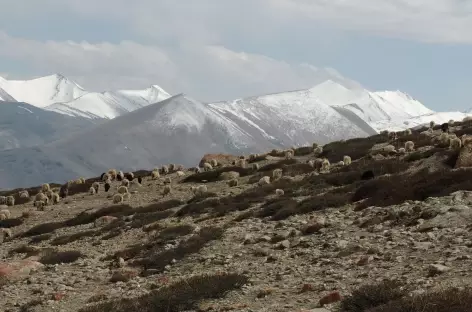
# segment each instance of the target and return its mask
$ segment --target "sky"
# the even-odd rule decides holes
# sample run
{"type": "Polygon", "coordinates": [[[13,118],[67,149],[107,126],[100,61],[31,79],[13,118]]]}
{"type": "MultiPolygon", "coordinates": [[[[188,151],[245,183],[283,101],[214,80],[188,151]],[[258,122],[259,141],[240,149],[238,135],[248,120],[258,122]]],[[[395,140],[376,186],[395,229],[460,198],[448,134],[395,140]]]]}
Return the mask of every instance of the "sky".
{"type": "Polygon", "coordinates": [[[118,89],[143,89],[155,83],[174,95],[182,92],[202,101],[230,100],[242,97],[311,87],[327,79],[332,79],[351,86],[357,83],[370,90],[402,90],[432,109],[439,111],[464,110],[472,107],[470,92],[472,86],[472,1],[463,0],[176,0],[0,0],[0,76],[9,79],[27,79],[57,73],[70,77],[91,92],[118,89]]]}

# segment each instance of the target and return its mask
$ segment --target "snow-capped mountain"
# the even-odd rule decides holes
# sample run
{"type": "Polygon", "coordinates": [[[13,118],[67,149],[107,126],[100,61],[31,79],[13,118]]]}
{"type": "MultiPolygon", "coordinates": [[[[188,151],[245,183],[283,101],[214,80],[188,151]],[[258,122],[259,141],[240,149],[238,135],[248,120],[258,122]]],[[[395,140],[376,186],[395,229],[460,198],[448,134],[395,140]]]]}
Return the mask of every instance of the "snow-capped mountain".
{"type": "Polygon", "coordinates": [[[204,104],[184,95],[178,95],[157,103],[146,106],[69,137],[36,148],[0,151],[0,165],[6,157],[9,161],[7,168],[0,168],[0,182],[6,183],[0,187],[11,187],[33,185],[47,181],[62,181],[81,176],[94,176],[108,168],[115,167],[124,170],[136,170],[169,163],[180,163],[186,166],[195,166],[205,153],[230,153],[234,154],[262,152],[275,148],[286,148],[286,146],[311,144],[317,142],[325,143],[336,139],[360,137],[376,133],[369,125],[359,118],[348,118],[330,106],[312,101],[308,91],[294,91],[289,96],[285,93],[241,100],[242,109],[237,109],[237,103],[224,103],[204,104]],[[18,172],[30,171],[28,175],[19,175],[18,172]],[[43,161],[49,165],[44,167],[43,161]]]}
{"type": "Polygon", "coordinates": [[[275,140],[280,146],[303,145],[313,142],[326,143],[330,141],[374,134],[375,132],[365,121],[352,115],[336,109],[319,100],[310,89],[245,98],[233,101],[210,103],[210,107],[244,127],[251,126],[260,130],[260,135],[267,140],[275,140]]]}
{"type": "Polygon", "coordinates": [[[72,116],[78,116],[90,118],[105,118],[112,119],[116,117],[154,103],[162,101],[170,97],[170,95],[156,84],[144,90],[121,90],[98,93],[94,92],[88,93],[78,98],[68,102],[62,103],[56,103],[45,107],[45,109],[72,116]]]}
{"type": "Polygon", "coordinates": [[[29,80],[7,80],[0,77],[0,98],[5,101],[12,101],[25,102],[38,107],[42,108],[51,104],[59,102],[67,102],[77,98],[87,93],[80,85],[59,74],[56,74],[29,80]]]}
{"type": "Polygon", "coordinates": [[[34,79],[21,81],[19,80],[7,80],[0,77],[0,100],[11,102],[25,102],[38,107],[66,115],[77,117],[94,118],[106,118],[110,119],[123,114],[153,103],[161,101],[171,96],[159,86],[153,85],[144,90],[127,90],[107,91],[99,93],[95,92],[89,92],[73,81],[59,74],[34,79]]]}
{"type": "Polygon", "coordinates": [[[372,92],[364,89],[356,88],[349,89],[338,83],[329,80],[310,89],[314,96],[316,98],[331,106],[341,106],[351,111],[364,120],[369,123],[384,120],[392,120],[407,119],[418,116],[432,113],[434,112],[407,94],[397,91],[372,92]]]}
{"type": "Polygon", "coordinates": [[[75,118],[41,109],[26,103],[16,102],[4,102],[0,101],[0,150],[28,147],[49,143],[98,124],[104,121],[99,119],[75,118]]]}

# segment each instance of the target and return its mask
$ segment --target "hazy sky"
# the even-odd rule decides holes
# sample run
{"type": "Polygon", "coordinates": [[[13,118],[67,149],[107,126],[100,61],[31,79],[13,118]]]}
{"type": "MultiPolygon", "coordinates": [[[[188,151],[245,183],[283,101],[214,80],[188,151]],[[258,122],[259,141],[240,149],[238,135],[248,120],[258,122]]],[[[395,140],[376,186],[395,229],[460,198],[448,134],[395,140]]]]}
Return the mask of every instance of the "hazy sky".
{"type": "Polygon", "coordinates": [[[293,89],[307,88],[332,75],[339,75],[357,81],[370,90],[400,90],[408,93],[434,110],[461,110],[472,107],[469,94],[472,87],[472,1],[460,0],[215,0],[0,0],[0,75],[9,79],[28,78],[57,73],[70,77],[87,89],[95,91],[123,88],[144,88],[155,83],[172,93],[184,92],[204,102],[293,89]]]}

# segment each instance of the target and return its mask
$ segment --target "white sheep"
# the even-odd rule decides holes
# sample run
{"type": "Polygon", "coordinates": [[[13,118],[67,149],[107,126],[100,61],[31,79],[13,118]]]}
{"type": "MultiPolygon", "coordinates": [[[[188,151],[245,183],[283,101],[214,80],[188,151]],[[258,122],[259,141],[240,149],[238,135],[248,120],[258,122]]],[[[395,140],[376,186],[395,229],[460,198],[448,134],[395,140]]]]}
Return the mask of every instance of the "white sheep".
{"type": "Polygon", "coordinates": [[[346,154],[343,158],[343,161],[345,165],[350,165],[352,162],[351,157],[347,155],[346,154]]]}
{"type": "Polygon", "coordinates": [[[261,186],[265,185],[270,184],[270,178],[269,176],[265,176],[261,178],[258,182],[259,185],[261,186]]]}

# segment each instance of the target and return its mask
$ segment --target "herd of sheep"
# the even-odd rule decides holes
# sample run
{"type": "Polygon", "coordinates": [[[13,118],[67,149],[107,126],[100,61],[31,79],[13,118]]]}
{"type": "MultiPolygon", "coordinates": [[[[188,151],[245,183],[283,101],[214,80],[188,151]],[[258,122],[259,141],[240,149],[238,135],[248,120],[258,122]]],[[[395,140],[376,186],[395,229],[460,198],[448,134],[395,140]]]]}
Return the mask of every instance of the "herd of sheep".
{"type": "MultiPolygon", "coordinates": [[[[112,197],[113,203],[118,204],[130,198],[129,189],[131,185],[141,185],[143,177],[136,177],[132,172],[126,173],[111,168],[100,177],[105,192],[109,191],[113,181],[118,181],[117,191],[112,197]]],[[[44,210],[45,206],[59,203],[60,199],[68,196],[70,185],[75,184],[85,184],[85,179],[80,178],[74,181],[69,181],[59,188],[51,188],[49,184],[43,184],[39,192],[34,196],[33,205],[39,210],[44,210]]],[[[433,138],[434,143],[448,144],[451,149],[458,149],[472,141],[472,136],[463,135],[460,139],[451,130],[451,125],[455,122],[451,120],[441,125],[442,134],[433,138]]],[[[161,175],[167,175],[174,172],[180,177],[185,175],[184,169],[182,165],[169,164],[152,170],[149,177],[153,180],[161,179],[161,175]]],[[[10,218],[10,213],[6,206],[15,206],[15,196],[0,196],[0,221],[10,218]]],[[[317,158],[306,161],[315,171],[321,173],[330,171],[331,164],[327,158],[317,158]]],[[[215,158],[188,170],[195,173],[213,170],[218,167],[227,165],[219,164],[215,158]]],[[[384,152],[395,152],[401,154],[414,151],[415,146],[413,141],[408,141],[397,151],[393,145],[387,145],[382,148],[384,152]]],[[[282,169],[275,169],[270,176],[264,176],[258,181],[258,185],[265,185],[282,178],[283,173],[282,169]]],[[[240,167],[247,168],[248,162],[262,156],[257,154],[251,154],[248,158],[243,156],[233,161],[231,165],[240,167]]],[[[411,135],[411,128],[401,132],[381,132],[391,141],[396,141],[399,135],[411,135]]],[[[231,175],[236,172],[224,172],[228,186],[233,187],[238,185],[238,175],[231,175]]],[[[275,154],[290,159],[295,156],[295,149],[289,149],[284,151],[273,150],[270,154],[275,154]]],[[[323,147],[316,144],[306,148],[317,157],[323,155],[323,147]]],[[[171,179],[168,175],[164,180],[163,197],[171,193],[171,179]]],[[[196,197],[207,192],[207,188],[204,184],[190,189],[196,197]]],[[[335,165],[340,166],[349,166],[352,160],[350,156],[346,155],[335,165]]],[[[89,193],[93,195],[98,193],[101,183],[97,181],[90,186],[89,193]]],[[[26,189],[18,192],[17,198],[31,198],[26,189]]],[[[432,121],[428,130],[421,133],[428,134],[433,133],[434,122],[432,121]]],[[[373,178],[373,172],[367,172],[365,178],[373,178]]],[[[260,166],[256,163],[252,163],[253,169],[258,170],[260,166]]],[[[276,189],[276,195],[282,195],[284,190],[276,189]]],[[[467,117],[462,121],[470,121],[472,117],[467,117]]]]}

